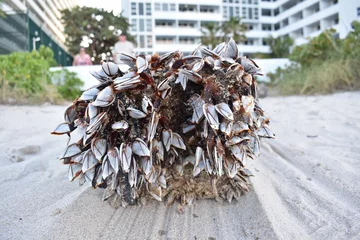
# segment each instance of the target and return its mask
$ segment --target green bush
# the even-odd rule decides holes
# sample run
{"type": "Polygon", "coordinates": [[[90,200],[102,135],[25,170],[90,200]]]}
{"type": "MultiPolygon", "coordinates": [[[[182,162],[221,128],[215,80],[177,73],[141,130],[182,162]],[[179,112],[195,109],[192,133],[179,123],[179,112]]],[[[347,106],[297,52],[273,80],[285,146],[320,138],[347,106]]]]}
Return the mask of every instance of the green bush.
{"type": "Polygon", "coordinates": [[[61,82],[61,84],[54,85],[51,80],[50,67],[56,65],[56,62],[53,57],[53,53],[51,49],[47,47],[41,46],[38,51],[26,52],[16,52],[6,55],[0,55],[0,102],[4,103],[13,102],[21,103],[22,104],[47,102],[56,103],[60,102],[64,99],[69,99],[78,94],[79,87],[81,83],[80,79],[75,78],[74,74],[65,73],[65,80],[61,82]]]}
{"type": "Polygon", "coordinates": [[[271,85],[278,90],[280,94],[284,95],[303,94],[324,94],[337,91],[352,90],[356,90],[360,89],[360,71],[358,67],[360,64],[360,22],[353,22],[353,30],[346,38],[342,40],[334,38],[335,30],[328,30],[316,37],[310,40],[308,44],[295,47],[289,58],[295,63],[285,69],[277,69],[276,73],[269,75],[271,81],[271,85]]]}
{"type": "Polygon", "coordinates": [[[64,99],[68,100],[72,100],[80,96],[82,92],[80,87],[84,85],[84,83],[77,77],[76,73],[71,72],[65,69],[57,71],[51,73],[51,77],[52,81],[57,87],[57,89],[59,93],[64,99]]]}

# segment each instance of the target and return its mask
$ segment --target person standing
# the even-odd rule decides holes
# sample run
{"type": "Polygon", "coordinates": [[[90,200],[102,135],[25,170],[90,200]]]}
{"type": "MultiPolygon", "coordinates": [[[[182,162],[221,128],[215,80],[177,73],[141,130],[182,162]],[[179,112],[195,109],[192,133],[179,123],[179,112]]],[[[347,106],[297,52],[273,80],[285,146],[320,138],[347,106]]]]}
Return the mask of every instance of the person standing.
{"type": "Polygon", "coordinates": [[[74,57],[73,66],[77,66],[92,65],[92,63],[90,55],[85,52],[85,48],[81,47],[80,50],[79,54],[78,54],[74,57]]]}
{"type": "Polygon", "coordinates": [[[113,58],[116,63],[118,64],[122,63],[120,61],[119,53],[124,53],[132,56],[134,52],[134,44],[129,41],[127,41],[125,33],[118,36],[118,41],[115,43],[114,50],[113,58]]]}

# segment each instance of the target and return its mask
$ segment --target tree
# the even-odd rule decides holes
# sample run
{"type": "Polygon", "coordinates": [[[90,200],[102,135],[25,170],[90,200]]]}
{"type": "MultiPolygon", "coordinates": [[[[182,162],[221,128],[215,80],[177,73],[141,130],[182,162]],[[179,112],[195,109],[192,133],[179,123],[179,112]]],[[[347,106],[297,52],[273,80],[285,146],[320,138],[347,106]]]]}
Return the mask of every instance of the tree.
{"type": "Polygon", "coordinates": [[[316,37],[310,39],[308,43],[295,47],[289,57],[290,60],[295,61],[299,63],[303,66],[309,66],[316,62],[323,62],[335,56],[339,56],[341,50],[342,40],[335,38],[336,32],[335,28],[326,30],[316,37]]]}
{"type": "Polygon", "coordinates": [[[202,34],[201,40],[202,44],[206,45],[207,46],[212,49],[214,47],[221,41],[220,37],[218,36],[220,32],[221,27],[215,22],[210,22],[205,24],[204,24],[202,28],[201,29],[202,34]]]}
{"type": "Polygon", "coordinates": [[[108,12],[102,9],[99,9],[87,7],[80,7],[78,6],[71,9],[64,9],[62,12],[62,20],[65,27],[64,30],[66,37],[66,41],[65,43],[72,54],[77,54],[81,44],[84,40],[86,44],[89,44],[90,55],[96,60],[94,61],[98,63],[102,60],[102,55],[105,54],[111,59],[113,46],[117,42],[117,38],[116,34],[120,31],[127,36],[127,39],[134,42],[134,37],[128,33],[129,24],[126,19],[120,14],[115,16],[112,12],[108,12]]]}
{"type": "Polygon", "coordinates": [[[271,36],[267,39],[266,40],[271,50],[271,57],[276,58],[285,58],[289,56],[290,51],[290,47],[294,44],[294,40],[290,37],[279,37],[275,38],[271,36]]]}
{"type": "Polygon", "coordinates": [[[231,36],[235,41],[236,43],[240,43],[245,41],[246,39],[245,33],[247,30],[247,25],[243,23],[241,23],[241,18],[237,17],[229,17],[231,18],[227,21],[223,22],[222,26],[221,28],[224,34],[223,39],[224,41],[228,41],[231,36]]]}

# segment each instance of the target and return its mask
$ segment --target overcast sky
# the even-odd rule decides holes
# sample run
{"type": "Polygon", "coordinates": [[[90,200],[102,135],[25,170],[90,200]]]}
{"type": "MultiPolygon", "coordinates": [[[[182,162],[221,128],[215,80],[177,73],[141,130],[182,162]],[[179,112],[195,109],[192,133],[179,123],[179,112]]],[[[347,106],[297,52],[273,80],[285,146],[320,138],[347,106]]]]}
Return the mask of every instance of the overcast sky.
{"type": "Polygon", "coordinates": [[[109,11],[113,10],[115,14],[117,14],[121,12],[121,0],[82,0],[78,0],[79,5],[82,6],[86,6],[96,8],[103,8],[108,11],[109,11]]]}

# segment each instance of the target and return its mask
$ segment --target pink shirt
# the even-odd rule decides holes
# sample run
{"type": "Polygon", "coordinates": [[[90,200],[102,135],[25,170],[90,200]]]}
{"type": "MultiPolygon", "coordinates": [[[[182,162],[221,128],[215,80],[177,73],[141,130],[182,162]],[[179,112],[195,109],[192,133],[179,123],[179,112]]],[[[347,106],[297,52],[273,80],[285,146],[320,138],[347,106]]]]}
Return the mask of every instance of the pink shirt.
{"type": "Polygon", "coordinates": [[[85,54],[83,55],[77,54],[74,59],[74,61],[73,65],[75,66],[88,65],[92,65],[92,62],[89,54],[85,54]]]}

